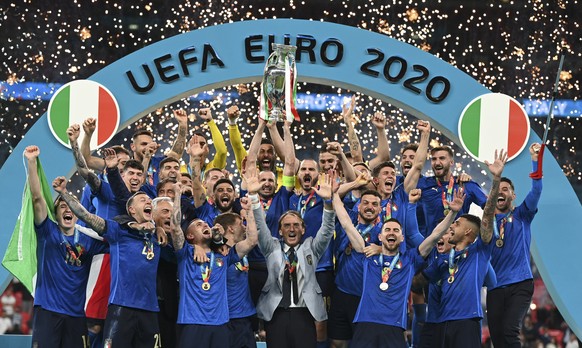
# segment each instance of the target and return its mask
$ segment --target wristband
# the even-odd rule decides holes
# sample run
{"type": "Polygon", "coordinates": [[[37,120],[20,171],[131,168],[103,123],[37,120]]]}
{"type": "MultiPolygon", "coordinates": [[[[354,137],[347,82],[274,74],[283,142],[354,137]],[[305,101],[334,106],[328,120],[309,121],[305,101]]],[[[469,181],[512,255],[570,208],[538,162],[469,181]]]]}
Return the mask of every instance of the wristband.
{"type": "Polygon", "coordinates": [[[251,209],[254,210],[261,209],[261,204],[259,203],[252,203],[251,205],[251,209]]]}
{"type": "Polygon", "coordinates": [[[282,182],[283,186],[288,187],[294,187],[295,185],[295,176],[289,176],[283,175],[282,182]]]}
{"type": "Polygon", "coordinates": [[[251,202],[251,204],[259,204],[260,201],[259,196],[259,195],[255,193],[256,194],[249,194],[248,196],[251,202]]]}
{"type": "Polygon", "coordinates": [[[236,126],[237,124],[238,117],[237,119],[232,119],[228,118],[229,127],[230,126],[236,126]]]}

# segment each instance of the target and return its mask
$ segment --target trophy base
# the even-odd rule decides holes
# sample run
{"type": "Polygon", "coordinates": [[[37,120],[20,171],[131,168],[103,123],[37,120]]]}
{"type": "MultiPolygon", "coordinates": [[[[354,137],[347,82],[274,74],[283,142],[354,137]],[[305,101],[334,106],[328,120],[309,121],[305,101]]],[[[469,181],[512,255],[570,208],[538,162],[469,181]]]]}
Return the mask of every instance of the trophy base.
{"type": "Polygon", "coordinates": [[[285,122],[286,120],[285,113],[280,110],[274,109],[269,113],[269,118],[272,119],[276,120],[276,122],[285,122]]]}

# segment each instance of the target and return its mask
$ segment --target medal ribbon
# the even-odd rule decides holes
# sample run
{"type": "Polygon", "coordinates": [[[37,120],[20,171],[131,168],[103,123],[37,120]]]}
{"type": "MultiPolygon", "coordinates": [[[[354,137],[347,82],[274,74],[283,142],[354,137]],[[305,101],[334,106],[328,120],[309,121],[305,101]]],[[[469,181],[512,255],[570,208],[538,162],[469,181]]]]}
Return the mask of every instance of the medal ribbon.
{"type": "Polygon", "coordinates": [[[75,248],[73,248],[66,238],[64,234],[61,234],[62,241],[66,248],[67,253],[66,262],[80,266],[81,262],[80,258],[84,251],[84,247],[79,244],[79,231],[75,228],[74,236],[74,240],[75,248]]]}
{"type": "Polygon", "coordinates": [[[446,191],[443,187],[442,184],[438,178],[436,178],[437,184],[440,188],[442,188],[441,194],[441,198],[444,209],[447,211],[449,210],[449,205],[448,207],[447,200],[452,202],[453,198],[454,180],[454,178],[451,174],[448,185],[446,187],[446,191]]]}
{"type": "Polygon", "coordinates": [[[513,209],[501,219],[499,229],[497,227],[497,223],[494,224],[494,231],[495,235],[499,237],[499,239],[504,240],[504,238],[505,226],[507,222],[512,223],[513,219],[512,217],[513,209]]]}
{"type": "Polygon", "coordinates": [[[153,253],[153,242],[151,241],[151,237],[150,233],[140,233],[142,236],[144,240],[144,248],[146,252],[146,254],[153,253]]]}
{"type": "Polygon", "coordinates": [[[295,273],[297,264],[297,257],[295,256],[293,261],[291,263],[288,256],[286,252],[283,251],[283,255],[285,260],[286,266],[286,268],[289,272],[290,277],[295,273]]]}
{"type": "Polygon", "coordinates": [[[263,210],[266,212],[268,211],[272,202],[272,198],[273,200],[272,196],[268,201],[261,200],[263,206],[263,210]]]}
{"type": "Polygon", "coordinates": [[[380,254],[379,259],[379,261],[382,267],[382,283],[387,283],[389,279],[390,275],[397,263],[399,259],[399,254],[400,253],[396,254],[388,267],[385,266],[383,260],[383,254],[380,254]]]}
{"type": "Polygon", "coordinates": [[[370,242],[371,238],[370,233],[369,235],[370,230],[374,227],[374,224],[368,224],[365,229],[362,230],[358,227],[356,228],[365,242],[370,242]],[[366,236],[367,234],[367,238],[366,236]]]}
{"type": "Polygon", "coordinates": [[[466,258],[468,253],[467,252],[468,247],[464,249],[455,256],[455,250],[453,247],[450,251],[449,254],[449,266],[448,264],[450,277],[454,278],[458,268],[457,264],[460,258],[466,258]]]}
{"type": "Polygon", "coordinates": [[[209,266],[205,264],[202,264],[199,266],[200,268],[202,279],[204,283],[208,283],[214,264],[215,258],[214,252],[211,252],[210,258],[210,262],[209,266]]]}
{"type": "Polygon", "coordinates": [[[236,263],[235,266],[236,269],[242,272],[248,272],[249,266],[247,256],[244,256],[241,261],[236,263]]]}
{"type": "MultiPolygon", "coordinates": [[[[300,196],[300,198],[298,206],[298,211],[299,211],[302,218],[304,218],[305,213],[307,208],[308,203],[310,202],[315,193],[315,190],[312,190],[306,200],[303,200],[303,195],[300,196]]],[[[312,203],[315,203],[315,199],[314,202],[312,203]]]]}

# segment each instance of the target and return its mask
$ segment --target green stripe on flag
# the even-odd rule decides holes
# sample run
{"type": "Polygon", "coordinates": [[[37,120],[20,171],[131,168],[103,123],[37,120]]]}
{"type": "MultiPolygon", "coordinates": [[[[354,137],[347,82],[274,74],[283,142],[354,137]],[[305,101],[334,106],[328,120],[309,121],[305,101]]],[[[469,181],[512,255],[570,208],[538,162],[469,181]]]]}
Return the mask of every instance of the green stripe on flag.
{"type": "Polygon", "coordinates": [[[481,109],[481,99],[478,99],[471,105],[467,108],[461,124],[461,132],[463,141],[467,150],[471,152],[474,156],[479,157],[479,145],[480,137],[479,137],[481,109]]]}
{"type": "MultiPolygon", "coordinates": [[[[34,212],[32,198],[29,185],[27,179],[23,193],[21,211],[1,264],[12,274],[32,293],[34,288],[33,279],[37,272],[37,254],[36,256],[37,242],[34,224],[34,212]]],[[[48,182],[44,173],[40,160],[37,157],[37,171],[39,178],[42,194],[47,205],[48,218],[54,221],[54,216],[52,202],[51,187],[48,182]]]]}
{"type": "Polygon", "coordinates": [[[66,131],[69,126],[70,100],[70,86],[67,86],[60,91],[57,96],[55,96],[52,102],[50,113],[51,117],[50,118],[51,125],[55,133],[65,144],[69,143],[68,137],[66,131]]]}

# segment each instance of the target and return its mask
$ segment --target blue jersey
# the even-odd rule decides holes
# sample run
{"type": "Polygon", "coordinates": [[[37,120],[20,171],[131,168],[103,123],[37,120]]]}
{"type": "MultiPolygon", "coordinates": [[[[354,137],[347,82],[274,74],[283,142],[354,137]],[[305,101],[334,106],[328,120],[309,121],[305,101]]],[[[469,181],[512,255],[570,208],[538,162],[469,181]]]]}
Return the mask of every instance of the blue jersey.
{"type": "MultiPolygon", "coordinates": [[[[391,196],[381,201],[381,205],[382,209],[380,215],[380,220],[385,221],[390,218],[394,218],[398,220],[402,225],[404,225],[407,213],[408,195],[404,190],[402,186],[398,186],[392,193],[391,196]]],[[[357,212],[358,210],[361,199],[359,199],[354,206],[352,210],[357,212]]]]}
{"type": "MultiPolygon", "coordinates": [[[[295,194],[290,197],[289,202],[289,209],[297,211],[301,214],[306,226],[305,233],[302,239],[303,242],[307,237],[312,237],[314,238],[322,224],[322,220],[324,204],[323,200],[313,191],[308,195],[299,195],[295,194]]],[[[321,257],[317,267],[316,272],[329,270],[333,270],[333,247],[334,241],[332,240],[321,257]]]]}
{"type": "MultiPolygon", "coordinates": [[[[336,271],[335,282],[339,290],[345,293],[361,297],[363,285],[363,267],[365,256],[363,253],[352,252],[352,246],[346,233],[339,223],[336,223],[336,238],[334,247],[334,251],[336,258],[336,271]]],[[[365,225],[357,222],[357,213],[350,211],[349,213],[353,223],[356,228],[360,233],[366,244],[378,244],[378,235],[381,231],[382,223],[378,222],[374,224],[365,225]]]]}
{"type": "Polygon", "coordinates": [[[156,235],[152,233],[145,234],[134,230],[123,228],[117,221],[107,220],[107,229],[103,237],[110,243],[111,285],[109,303],[121,306],[149,311],[159,311],[156,290],[156,275],[161,252],[156,235]],[[149,261],[147,253],[148,247],[152,248],[153,256],[149,261]]]}
{"type": "MultiPolygon", "coordinates": [[[[493,247],[491,262],[496,272],[497,278],[497,287],[502,287],[528,279],[533,279],[530,263],[531,223],[537,212],[537,205],[539,201],[542,189],[542,180],[532,180],[532,188],[523,202],[512,211],[507,214],[496,214],[496,228],[493,244],[500,238],[499,231],[503,231],[503,247],[493,247]]],[[[534,165],[537,167],[537,161],[534,165]]]]}
{"type": "Polygon", "coordinates": [[[484,283],[493,246],[493,243],[485,244],[480,237],[475,242],[462,251],[455,251],[453,260],[456,266],[456,270],[454,274],[454,280],[450,283],[449,260],[448,254],[444,260],[439,259],[439,268],[442,293],[441,300],[441,304],[439,308],[441,322],[447,321],[479,318],[483,317],[481,302],[481,289],[484,283]]]}
{"type": "MultiPolygon", "coordinates": [[[[207,200],[199,207],[194,209],[194,214],[200,219],[206,222],[209,226],[213,227],[215,218],[222,213],[216,206],[215,204],[210,204],[207,200]]],[[[237,198],[234,203],[237,204],[239,200],[237,198]]],[[[233,204],[233,213],[237,213],[235,210],[233,204]]]]}
{"type": "MultiPolygon", "coordinates": [[[[272,236],[279,239],[279,231],[278,222],[281,215],[289,209],[289,198],[293,195],[293,191],[289,191],[285,187],[281,187],[270,200],[261,200],[265,214],[265,220],[272,236]]],[[[257,244],[248,255],[248,260],[252,262],[264,262],[266,261],[257,244]]],[[[242,197],[247,193],[241,190],[240,196],[242,197]]]]}
{"type": "Polygon", "coordinates": [[[37,238],[37,277],[34,304],[47,310],[75,317],[84,317],[85,293],[93,255],[107,252],[107,245],[99,240],[93,239],[75,230],[74,236],[65,236],[61,231],[56,223],[47,217],[44,222],[35,227],[37,238]],[[64,240],[76,251],[83,250],[79,258],[80,263],[70,259],[70,255],[64,240]],[[79,250],[75,245],[78,244],[79,250]]]}
{"type": "Polygon", "coordinates": [[[257,313],[252,300],[248,283],[248,267],[244,260],[244,259],[228,267],[227,276],[227,286],[228,304],[229,318],[232,319],[249,317],[257,313]]]}
{"type": "Polygon", "coordinates": [[[379,288],[382,282],[382,269],[389,266],[392,262],[395,256],[380,255],[365,259],[364,264],[364,272],[363,276],[364,286],[362,295],[358,309],[355,317],[354,322],[366,322],[399,327],[405,330],[407,323],[407,318],[408,298],[413,276],[425,263],[423,257],[419,254],[418,249],[410,249],[403,253],[400,253],[398,262],[396,262],[387,282],[388,288],[384,291],[379,288]]]}
{"type": "Polygon", "coordinates": [[[213,252],[207,253],[208,258],[212,261],[202,264],[195,263],[193,259],[194,247],[187,243],[179,250],[175,252],[178,260],[178,272],[180,288],[180,294],[178,314],[178,324],[221,325],[229,322],[229,314],[227,292],[227,268],[240,261],[235,248],[231,248],[228,255],[225,258],[222,254],[213,252]],[[203,274],[208,268],[210,275],[208,279],[210,286],[207,291],[203,289],[203,274]]]}
{"type": "MultiPolygon", "coordinates": [[[[421,176],[418,183],[417,187],[422,189],[421,202],[424,211],[425,225],[425,230],[420,232],[426,237],[431,234],[435,227],[445,216],[445,208],[443,200],[443,193],[445,199],[451,201],[453,192],[460,187],[455,179],[452,187],[450,196],[448,193],[449,189],[449,182],[440,182],[435,176],[427,177],[421,176]]],[[[471,203],[473,203],[483,208],[487,199],[486,195],[478,184],[472,181],[463,184],[464,191],[466,195],[462,209],[459,211],[458,216],[468,213],[471,203]]]]}
{"type": "Polygon", "coordinates": [[[101,180],[101,184],[98,192],[94,192],[95,198],[92,202],[96,209],[95,214],[104,219],[111,219],[116,216],[126,214],[126,207],[122,205],[120,200],[116,199],[116,198],[109,183],[101,180]]]}

